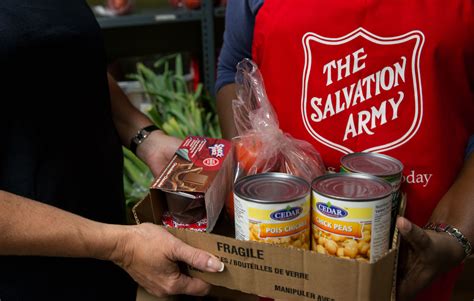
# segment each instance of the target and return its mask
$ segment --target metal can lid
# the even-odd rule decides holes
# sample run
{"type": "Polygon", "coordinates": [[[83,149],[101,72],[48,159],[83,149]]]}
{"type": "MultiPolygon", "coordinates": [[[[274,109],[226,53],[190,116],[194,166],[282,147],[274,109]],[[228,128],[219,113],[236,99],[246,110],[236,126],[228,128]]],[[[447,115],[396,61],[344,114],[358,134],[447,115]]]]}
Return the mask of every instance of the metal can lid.
{"type": "Polygon", "coordinates": [[[270,173],[265,173],[247,176],[241,179],[235,184],[234,191],[235,195],[245,200],[260,203],[284,203],[300,199],[309,195],[310,189],[309,183],[303,179],[296,176],[283,173],[269,172],[270,173]]]}
{"type": "Polygon", "coordinates": [[[328,197],[336,199],[354,201],[368,201],[382,199],[392,194],[392,186],[386,181],[380,178],[370,175],[364,174],[336,173],[334,174],[329,174],[321,176],[315,179],[312,184],[312,188],[315,192],[328,197]]]}
{"type": "Polygon", "coordinates": [[[377,176],[390,176],[394,175],[401,174],[403,168],[403,164],[398,160],[392,157],[386,155],[375,153],[369,153],[359,152],[346,155],[341,158],[341,165],[346,169],[351,172],[362,173],[366,173],[377,176]]]}

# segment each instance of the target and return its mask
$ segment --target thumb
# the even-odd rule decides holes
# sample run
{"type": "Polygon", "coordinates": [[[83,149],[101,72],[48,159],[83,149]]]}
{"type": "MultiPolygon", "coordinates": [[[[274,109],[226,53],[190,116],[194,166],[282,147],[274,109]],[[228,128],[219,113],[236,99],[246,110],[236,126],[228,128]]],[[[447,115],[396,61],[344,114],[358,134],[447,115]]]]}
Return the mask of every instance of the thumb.
{"type": "Polygon", "coordinates": [[[225,266],[220,260],[213,255],[205,251],[191,247],[180,240],[176,241],[174,249],[172,253],[172,260],[184,262],[193,267],[202,271],[213,272],[222,272],[225,266]]]}
{"type": "Polygon", "coordinates": [[[427,234],[423,229],[412,223],[407,219],[403,217],[397,217],[396,225],[402,236],[417,252],[422,251],[429,248],[431,244],[431,240],[427,234]]]}

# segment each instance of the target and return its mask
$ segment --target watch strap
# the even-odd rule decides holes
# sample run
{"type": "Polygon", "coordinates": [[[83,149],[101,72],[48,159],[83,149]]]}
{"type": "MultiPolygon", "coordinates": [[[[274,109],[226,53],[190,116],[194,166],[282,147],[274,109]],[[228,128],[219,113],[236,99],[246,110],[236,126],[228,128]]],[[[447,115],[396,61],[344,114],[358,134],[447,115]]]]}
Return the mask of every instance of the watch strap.
{"type": "Polygon", "coordinates": [[[136,151],[139,144],[143,143],[143,142],[149,135],[152,132],[160,129],[155,125],[149,125],[139,130],[135,136],[131,139],[130,145],[130,149],[136,156],[136,151]]]}

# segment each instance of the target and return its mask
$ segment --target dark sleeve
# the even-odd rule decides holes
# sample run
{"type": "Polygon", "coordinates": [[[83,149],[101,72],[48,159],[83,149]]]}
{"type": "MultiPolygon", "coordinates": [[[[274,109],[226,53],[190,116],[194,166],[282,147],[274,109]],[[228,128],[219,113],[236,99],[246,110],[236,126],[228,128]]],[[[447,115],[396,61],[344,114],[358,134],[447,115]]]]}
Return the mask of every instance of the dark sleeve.
{"type": "Polygon", "coordinates": [[[468,145],[466,149],[465,156],[466,160],[474,151],[474,135],[471,135],[469,141],[468,140],[468,145]]]}
{"type": "Polygon", "coordinates": [[[216,92],[223,86],[232,82],[233,84],[236,71],[236,64],[244,58],[251,58],[253,34],[256,14],[262,5],[264,0],[229,0],[227,4],[223,47],[222,48],[219,57],[217,71],[217,77],[215,89],[216,92]]]}

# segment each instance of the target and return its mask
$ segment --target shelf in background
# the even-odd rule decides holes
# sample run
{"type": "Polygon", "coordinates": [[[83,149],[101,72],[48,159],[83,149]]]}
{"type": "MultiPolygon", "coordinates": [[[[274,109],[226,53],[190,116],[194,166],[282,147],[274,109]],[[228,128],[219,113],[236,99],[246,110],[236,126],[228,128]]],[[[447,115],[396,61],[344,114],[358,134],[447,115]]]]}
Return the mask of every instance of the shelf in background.
{"type": "MultiPolygon", "coordinates": [[[[144,7],[138,7],[132,14],[112,17],[96,15],[97,20],[104,33],[104,40],[108,59],[112,62],[120,58],[146,56],[161,53],[189,52],[196,56],[202,57],[201,66],[204,86],[209,92],[214,90],[216,63],[216,45],[221,45],[224,29],[224,20],[226,8],[224,6],[214,7],[214,0],[202,0],[202,5],[200,9],[194,10],[183,8],[174,8],[167,6],[158,8],[144,7]]],[[[97,0],[88,0],[93,10],[97,13],[96,4],[97,0]]]]}
{"type": "Polygon", "coordinates": [[[139,11],[129,15],[108,17],[98,16],[97,19],[102,29],[107,29],[125,27],[142,26],[168,23],[185,22],[200,21],[202,14],[201,10],[176,9],[170,8],[166,8],[160,9],[139,11]]]}

